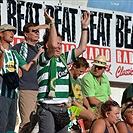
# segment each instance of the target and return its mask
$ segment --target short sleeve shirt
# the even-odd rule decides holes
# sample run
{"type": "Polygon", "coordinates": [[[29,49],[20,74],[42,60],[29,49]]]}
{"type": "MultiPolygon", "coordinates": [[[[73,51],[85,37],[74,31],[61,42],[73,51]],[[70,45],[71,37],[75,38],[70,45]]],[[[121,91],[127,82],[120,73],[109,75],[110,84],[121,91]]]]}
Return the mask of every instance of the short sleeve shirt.
{"type": "Polygon", "coordinates": [[[82,91],[82,85],[79,79],[77,78],[78,79],[73,79],[71,76],[71,83],[72,89],[74,93],[76,100],[76,101],[82,105],[83,105],[83,101],[84,95],[82,91]]]}
{"type": "MultiPolygon", "coordinates": [[[[15,68],[16,70],[16,72],[18,72],[18,68],[24,65],[25,64],[27,64],[26,61],[24,61],[22,57],[16,52],[18,51],[12,50],[8,50],[8,51],[6,50],[4,57],[4,61],[1,72],[0,72],[2,76],[4,73],[10,72],[14,72],[15,68]],[[15,63],[14,61],[15,59],[15,63]],[[15,64],[15,67],[14,66],[15,64]]],[[[4,96],[10,98],[17,99],[17,87],[14,91],[14,89],[10,90],[8,90],[6,85],[1,76],[0,79],[0,96],[4,96]]]]}
{"type": "Polygon", "coordinates": [[[103,102],[104,102],[108,100],[108,96],[112,94],[111,93],[109,81],[106,75],[104,73],[101,78],[101,83],[100,85],[96,78],[91,72],[91,71],[89,72],[85,75],[84,76],[81,81],[82,82],[83,90],[84,93],[86,97],[94,97],[103,102]]]}
{"type": "MultiPolygon", "coordinates": [[[[50,66],[51,59],[47,57],[47,53],[46,51],[40,55],[38,62],[37,69],[38,83],[39,87],[38,92],[39,92],[37,97],[38,99],[39,100],[46,103],[54,104],[59,102],[62,103],[64,98],[64,101],[68,101],[69,91],[69,73],[66,67],[59,56],[59,58],[56,58],[56,65],[55,69],[56,75],[56,85],[55,92],[56,98],[54,98],[51,100],[47,99],[47,94],[48,96],[50,82],[49,82],[50,66]]],[[[74,53],[74,49],[73,49],[69,51],[64,53],[66,64],[69,64],[76,60],[75,54],[74,53]]]]}

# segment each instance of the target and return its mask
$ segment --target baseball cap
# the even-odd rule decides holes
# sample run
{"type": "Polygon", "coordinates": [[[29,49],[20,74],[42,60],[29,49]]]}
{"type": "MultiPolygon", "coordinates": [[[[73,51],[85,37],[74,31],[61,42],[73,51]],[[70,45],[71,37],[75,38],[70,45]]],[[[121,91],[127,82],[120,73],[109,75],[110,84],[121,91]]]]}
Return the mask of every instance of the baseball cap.
{"type": "Polygon", "coordinates": [[[4,24],[0,26],[0,32],[9,31],[14,31],[15,34],[16,32],[16,28],[13,26],[9,24],[4,24]]]}
{"type": "Polygon", "coordinates": [[[92,63],[94,65],[103,67],[107,67],[106,58],[104,55],[98,55],[94,60],[92,63]]]}

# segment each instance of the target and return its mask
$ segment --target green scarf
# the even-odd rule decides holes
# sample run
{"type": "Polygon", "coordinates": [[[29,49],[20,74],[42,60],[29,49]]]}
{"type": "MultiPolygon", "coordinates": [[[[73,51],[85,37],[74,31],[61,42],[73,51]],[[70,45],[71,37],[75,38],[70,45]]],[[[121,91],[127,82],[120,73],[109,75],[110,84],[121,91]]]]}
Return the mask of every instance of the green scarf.
{"type": "MultiPolygon", "coordinates": [[[[48,96],[49,98],[53,98],[57,96],[55,94],[56,84],[56,58],[54,57],[53,56],[50,62],[50,70],[49,75],[50,73],[49,77],[50,81],[49,91],[50,89],[48,96]]],[[[69,91],[69,96],[73,97],[74,99],[74,93],[72,89],[72,85],[71,87],[72,83],[72,79],[70,78],[72,78],[69,71],[66,61],[66,59],[64,55],[65,54],[61,54],[60,58],[63,63],[66,67],[69,73],[69,84],[70,82],[69,91]]]]}
{"type": "Polygon", "coordinates": [[[48,96],[49,98],[53,98],[57,96],[55,95],[56,81],[56,58],[54,57],[53,56],[50,62],[50,78],[49,76],[50,82],[50,87],[49,85],[50,89],[48,96]]]}
{"type": "MultiPolygon", "coordinates": [[[[20,54],[22,58],[26,61],[27,60],[28,52],[28,46],[25,39],[24,41],[23,39],[22,43],[19,54],[20,54]]],[[[37,42],[36,45],[39,51],[40,46],[41,48],[41,43],[39,42],[37,42]]]]}
{"type": "Polygon", "coordinates": [[[61,60],[67,69],[69,73],[69,96],[71,96],[74,100],[75,98],[74,93],[72,89],[72,80],[73,82],[72,78],[73,79],[68,68],[67,62],[64,54],[61,54],[60,57],[61,60]]]}

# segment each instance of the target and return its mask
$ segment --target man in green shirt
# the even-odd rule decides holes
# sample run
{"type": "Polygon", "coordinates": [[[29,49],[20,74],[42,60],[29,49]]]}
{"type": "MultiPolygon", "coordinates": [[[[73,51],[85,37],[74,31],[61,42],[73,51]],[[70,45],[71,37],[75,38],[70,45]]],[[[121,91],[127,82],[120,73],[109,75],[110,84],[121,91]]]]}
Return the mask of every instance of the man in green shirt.
{"type": "Polygon", "coordinates": [[[42,48],[40,48],[40,50],[37,54],[32,60],[32,61],[27,64],[27,62],[16,52],[18,51],[12,50],[10,48],[10,43],[12,43],[14,38],[14,34],[16,33],[16,29],[15,27],[8,24],[4,24],[0,26],[0,40],[1,38],[0,47],[0,52],[1,50],[0,59],[0,133],[4,133],[8,131],[14,131],[16,122],[17,103],[17,88],[13,89],[9,89],[9,88],[7,85],[6,81],[3,77],[3,73],[4,74],[16,71],[18,74],[18,69],[21,68],[27,71],[31,70],[31,69],[36,63],[38,56],[45,50],[42,48]]]}
{"type": "Polygon", "coordinates": [[[94,110],[95,108],[95,106],[97,106],[99,102],[104,102],[108,100],[111,100],[111,96],[110,98],[111,93],[109,81],[107,77],[104,73],[107,66],[106,59],[106,57],[104,56],[98,55],[96,58],[92,63],[93,65],[90,71],[86,74],[84,76],[81,81],[83,86],[83,91],[89,102],[92,109],[94,110]]]}
{"type": "MultiPolygon", "coordinates": [[[[68,101],[69,93],[69,73],[67,68],[67,64],[69,64],[76,60],[76,58],[82,54],[86,49],[87,40],[88,36],[88,25],[90,20],[90,16],[88,11],[84,12],[84,16],[81,21],[81,23],[82,29],[80,42],[77,48],[71,50],[64,53],[62,53],[62,37],[58,34],[55,42],[57,46],[56,48],[52,48],[54,47],[48,42],[55,38],[49,38],[46,34],[44,39],[44,43],[47,49],[40,55],[37,68],[38,84],[39,85],[38,100],[40,105],[38,109],[39,121],[39,133],[53,133],[57,132],[62,133],[67,133],[67,125],[66,123],[65,127],[60,125],[59,123],[54,121],[54,119],[55,115],[52,115],[53,112],[56,112],[56,114],[60,113],[67,113],[67,107],[66,105],[68,101]]],[[[54,22],[50,24],[54,26],[54,22]]],[[[54,32],[52,33],[51,31],[49,32],[53,34],[54,32]]],[[[57,119],[55,119],[55,120],[59,120],[57,119]]]]}
{"type": "Polygon", "coordinates": [[[89,64],[84,57],[80,57],[72,64],[72,68],[70,69],[72,89],[74,93],[74,95],[76,99],[75,101],[72,101],[71,105],[73,105],[69,107],[69,110],[74,114],[76,118],[83,119],[85,127],[86,130],[90,128],[90,125],[93,119],[93,115],[94,115],[90,107],[89,103],[82,90],[82,85],[80,79],[77,78],[84,73],[87,69],[88,67],[89,69],[89,64]]]}

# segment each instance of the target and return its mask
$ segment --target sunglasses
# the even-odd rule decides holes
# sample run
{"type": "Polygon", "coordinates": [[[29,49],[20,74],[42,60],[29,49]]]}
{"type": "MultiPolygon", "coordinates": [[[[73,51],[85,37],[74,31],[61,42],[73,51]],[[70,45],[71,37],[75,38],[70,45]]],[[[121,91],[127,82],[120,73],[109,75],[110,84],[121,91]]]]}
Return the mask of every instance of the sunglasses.
{"type": "Polygon", "coordinates": [[[133,108],[133,103],[129,103],[131,104],[128,104],[126,108],[124,110],[122,114],[124,114],[124,112],[128,109],[129,109],[133,108]]]}
{"type": "Polygon", "coordinates": [[[111,101],[106,110],[107,111],[109,111],[112,106],[119,106],[119,104],[115,101],[111,101]]]}
{"type": "Polygon", "coordinates": [[[95,70],[97,67],[98,70],[102,70],[104,68],[105,70],[105,67],[94,65],[95,70]]]}
{"type": "Polygon", "coordinates": [[[39,33],[39,30],[32,30],[32,32],[37,33],[39,33]]]}

